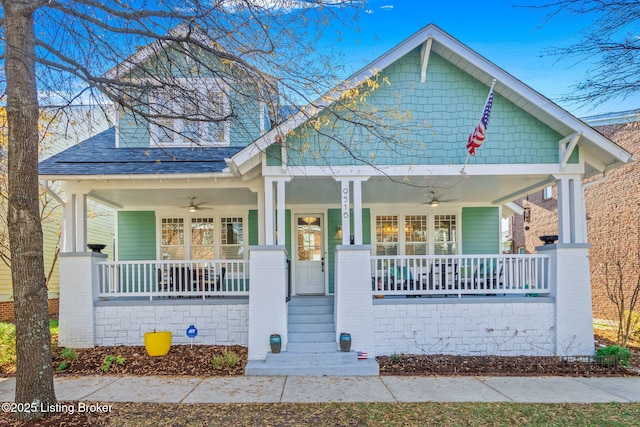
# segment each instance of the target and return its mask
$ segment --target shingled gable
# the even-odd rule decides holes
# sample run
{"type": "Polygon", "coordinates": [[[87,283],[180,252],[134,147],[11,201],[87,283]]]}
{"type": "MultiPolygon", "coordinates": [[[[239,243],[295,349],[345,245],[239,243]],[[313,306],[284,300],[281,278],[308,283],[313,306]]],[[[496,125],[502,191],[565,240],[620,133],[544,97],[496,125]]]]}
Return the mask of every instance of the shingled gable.
{"type": "Polygon", "coordinates": [[[70,176],[89,176],[93,175],[102,176],[108,175],[113,176],[172,174],[180,175],[187,174],[199,174],[224,173],[226,166],[224,159],[240,151],[243,147],[195,147],[154,149],[146,148],[115,148],[115,128],[112,127],[66,150],[43,161],[39,165],[39,174],[44,179],[54,178],[59,179],[70,176]]]}
{"type": "Polygon", "coordinates": [[[571,114],[505,71],[478,54],[433,24],[429,24],[425,27],[360,70],[313,103],[303,108],[297,113],[227,160],[231,170],[243,174],[260,164],[261,158],[260,154],[278,139],[287,134],[336,100],[344,93],[384,69],[416,48],[421,47],[421,71],[416,77],[417,83],[429,78],[428,67],[430,53],[434,52],[489,87],[493,79],[496,79],[495,92],[507,99],[565,137],[563,141],[567,159],[577,144],[583,151],[583,157],[588,165],[586,177],[618,167],[633,160],[630,154],[571,114]]]}

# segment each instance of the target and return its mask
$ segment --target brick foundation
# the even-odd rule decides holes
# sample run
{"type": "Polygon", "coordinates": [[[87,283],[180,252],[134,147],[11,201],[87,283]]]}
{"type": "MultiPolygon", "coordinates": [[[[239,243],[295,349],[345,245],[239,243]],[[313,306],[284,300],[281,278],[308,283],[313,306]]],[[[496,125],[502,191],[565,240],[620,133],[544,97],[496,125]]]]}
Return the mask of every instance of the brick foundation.
{"type": "MultiPolygon", "coordinates": [[[[0,303],[0,321],[14,321],[14,307],[12,301],[4,301],[0,303]]],[[[48,310],[50,317],[57,317],[59,312],[59,301],[56,297],[56,299],[48,299],[48,310]]]]}

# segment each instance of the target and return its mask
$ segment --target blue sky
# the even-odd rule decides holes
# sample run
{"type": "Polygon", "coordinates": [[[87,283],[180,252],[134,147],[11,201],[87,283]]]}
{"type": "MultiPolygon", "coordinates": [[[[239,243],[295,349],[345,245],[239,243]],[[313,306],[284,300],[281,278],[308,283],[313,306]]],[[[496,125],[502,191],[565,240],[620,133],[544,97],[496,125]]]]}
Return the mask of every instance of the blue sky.
{"type": "Polygon", "coordinates": [[[545,2],[532,0],[516,3],[505,1],[488,2],[461,0],[438,1],[426,0],[369,0],[367,4],[367,13],[362,13],[355,24],[356,28],[340,27],[340,42],[334,31],[327,31],[320,46],[331,46],[344,52],[348,71],[355,71],[428,24],[433,23],[495,64],[579,117],[640,108],[640,94],[627,100],[618,100],[586,108],[560,102],[560,98],[571,91],[572,86],[583,79],[590,63],[576,58],[560,59],[545,53],[550,49],[567,46],[580,39],[580,31],[592,22],[593,17],[548,19],[548,11],[515,6],[511,5],[541,4],[545,2]]]}

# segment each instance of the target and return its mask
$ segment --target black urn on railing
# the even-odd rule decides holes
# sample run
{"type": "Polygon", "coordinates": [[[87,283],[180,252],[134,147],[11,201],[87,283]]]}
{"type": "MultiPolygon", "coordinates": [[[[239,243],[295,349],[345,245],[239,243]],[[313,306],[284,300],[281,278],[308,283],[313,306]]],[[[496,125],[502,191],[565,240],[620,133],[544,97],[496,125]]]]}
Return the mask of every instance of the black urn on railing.
{"type": "Polygon", "coordinates": [[[102,250],[106,248],[106,245],[104,244],[87,244],[88,249],[89,249],[93,252],[97,253],[101,253],[102,250]]]}
{"type": "Polygon", "coordinates": [[[543,241],[545,245],[553,244],[554,242],[558,240],[558,235],[541,235],[543,236],[539,236],[539,239],[543,241]]]}

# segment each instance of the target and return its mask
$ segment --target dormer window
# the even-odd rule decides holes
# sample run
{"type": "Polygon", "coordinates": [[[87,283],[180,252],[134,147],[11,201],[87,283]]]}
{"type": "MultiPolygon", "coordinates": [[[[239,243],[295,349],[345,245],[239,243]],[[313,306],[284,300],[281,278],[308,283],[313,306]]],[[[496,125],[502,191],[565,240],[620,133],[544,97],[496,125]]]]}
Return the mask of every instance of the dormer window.
{"type": "Polygon", "coordinates": [[[172,146],[230,146],[229,99],[225,86],[214,79],[195,79],[188,81],[181,81],[180,86],[193,83],[193,89],[191,93],[187,94],[169,87],[157,90],[151,98],[149,106],[152,114],[158,116],[150,123],[150,140],[151,146],[167,147],[172,146]]]}

